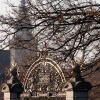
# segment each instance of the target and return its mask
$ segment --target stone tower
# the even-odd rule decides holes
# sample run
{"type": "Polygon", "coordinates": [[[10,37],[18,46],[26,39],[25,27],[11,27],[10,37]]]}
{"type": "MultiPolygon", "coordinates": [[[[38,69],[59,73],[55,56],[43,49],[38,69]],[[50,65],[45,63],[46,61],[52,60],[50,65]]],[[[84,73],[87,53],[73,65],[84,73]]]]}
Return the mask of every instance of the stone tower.
{"type": "Polygon", "coordinates": [[[26,0],[21,0],[21,5],[20,3],[18,13],[16,19],[17,19],[15,27],[15,30],[16,32],[11,44],[10,48],[11,52],[11,63],[15,63],[13,62],[17,63],[18,69],[19,69],[18,72],[19,76],[22,77],[24,76],[28,68],[30,67],[32,59],[33,60],[35,60],[37,47],[37,39],[34,39],[34,38],[31,27],[32,27],[31,20],[30,21],[28,10],[30,9],[27,7],[27,3],[26,0]]]}

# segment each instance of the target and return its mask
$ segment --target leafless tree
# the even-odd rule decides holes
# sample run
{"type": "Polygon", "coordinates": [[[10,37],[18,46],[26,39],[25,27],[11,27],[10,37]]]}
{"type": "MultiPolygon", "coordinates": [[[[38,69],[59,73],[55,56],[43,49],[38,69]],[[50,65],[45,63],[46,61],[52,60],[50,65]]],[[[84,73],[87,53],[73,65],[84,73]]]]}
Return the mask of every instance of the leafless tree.
{"type": "Polygon", "coordinates": [[[73,3],[69,0],[27,0],[27,2],[25,5],[21,5],[18,7],[13,7],[15,6],[10,4],[10,5],[13,9],[13,13],[12,14],[8,14],[8,16],[1,16],[0,19],[0,24],[2,28],[1,30],[1,34],[5,37],[1,40],[2,44],[3,42],[7,43],[6,47],[12,44],[16,44],[17,46],[18,47],[27,49],[38,53],[42,51],[44,47],[48,51],[48,55],[50,56],[60,64],[60,66],[64,66],[64,68],[68,69],[68,64],[73,64],[78,61],[79,62],[81,66],[81,70],[84,72],[83,76],[85,77],[92,74],[97,72],[100,68],[100,17],[100,4],[95,3],[91,2],[79,3],[75,4],[73,3]],[[22,42],[20,38],[21,34],[17,34],[24,29],[28,30],[28,37],[29,37],[28,41],[26,41],[22,42]],[[36,41],[37,46],[34,50],[34,40],[36,41]],[[11,40],[8,41],[9,36],[11,36],[11,40]],[[15,40],[17,40],[12,42],[13,38],[15,40]],[[29,36],[29,32],[31,33],[29,36]],[[19,11],[22,10],[24,11],[19,11]]]}

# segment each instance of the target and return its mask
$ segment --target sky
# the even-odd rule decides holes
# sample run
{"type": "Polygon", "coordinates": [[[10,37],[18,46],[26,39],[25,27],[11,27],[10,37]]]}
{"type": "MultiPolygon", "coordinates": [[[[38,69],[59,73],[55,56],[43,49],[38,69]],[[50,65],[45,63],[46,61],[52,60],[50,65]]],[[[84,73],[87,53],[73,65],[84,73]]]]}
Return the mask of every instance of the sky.
{"type": "Polygon", "coordinates": [[[21,1],[19,0],[0,0],[0,14],[5,14],[10,11],[11,8],[8,6],[7,1],[8,1],[13,4],[18,5],[18,3],[21,1]]]}
{"type": "MultiPolygon", "coordinates": [[[[10,13],[8,12],[12,9],[9,7],[8,6],[7,1],[8,1],[16,6],[18,6],[18,4],[19,4],[21,0],[0,0],[0,15],[3,15],[1,14],[6,15],[8,13],[10,13]]],[[[95,0],[97,3],[100,3],[100,0],[95,0]]],[[[8,49],[7,47],[6,49],[8,49]]],[[[1,35],[2,35],[2,34],[1,33],[1,35]]],[[[0,43],[0,45],[1,45],[1,44],[0,43]]],[[[94,1],[94,0],[93,0],[93,1],[94,1]]]]}
{"type": "MultiPolygon", "coordinates": [[[[18,5],[21,0],[0,0],[0,14],[5,14],[10,11],[10,9],[7,4],[7,1],[9,1],[9,2],[14,4],[17,5],[18,5]]],[[[92,0],[97,2],[100,3],[100,0],[92,0]]]]}

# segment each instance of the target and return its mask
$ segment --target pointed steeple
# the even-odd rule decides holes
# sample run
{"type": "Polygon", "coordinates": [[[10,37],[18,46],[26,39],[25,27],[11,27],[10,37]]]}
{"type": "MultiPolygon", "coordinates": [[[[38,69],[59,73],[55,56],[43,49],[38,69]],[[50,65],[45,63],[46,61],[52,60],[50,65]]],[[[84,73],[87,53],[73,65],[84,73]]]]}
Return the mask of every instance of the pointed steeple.
{"type": "Polygon", "coordinates": [[[30,40],[30,36],[28,35],[32,35],[32,30],[29,28],[32,26],[31,21],[29,17],[29,12],[28,14],[29,8],[27,6],[27,1],[25,0],[21,0],[20,2],[18,16],[17,17],[18,21],[18,25],[16,25],[16,29],[21,31],[16,34],[21,40],[26,40],[24,41],[29,40],[30,40]],[[19,21],[20,19],[20,23],[19,21]]]}
{"type": "Polygon", "coordinates": [[[23,8],[24,7],[26,3],[26,0],[21,0],[21,4],[23,8]]]}
{"type": "Polygon", "coordinates": [[[26,6],[27,4],[26,0],[21,0],[20,2],[19,11],[20,13],[26,15],[28,12],[28,7],[26,6]]]}
{"type": "Polygon", "coordinates": [[[36,39],[33,39],[32,29],[29,27],[32,27],[31,18],[30,20],[29,10],[30,10],[27,3],[27,0],[20,0],[20,2],[17,15],[16,14],[16,19],[15,28],[16,32],[12,41],[13,44],[12,45],[10,49],[11,49],[11,61],[14,61],[16,64],[17,62],[17,64],[19,71],[19,77],[21,81],[22,82],[24,78],[25,73],[26,75],[25,71],[26,72],[28,67],[30,66],[32,62],[30,62],[32,59],[35,61],[35,59],[32,58],[35,58],[37,55],[37,53],[33,51],[36,51],[37,49],[37,43],[38,43],[36,39]]]}

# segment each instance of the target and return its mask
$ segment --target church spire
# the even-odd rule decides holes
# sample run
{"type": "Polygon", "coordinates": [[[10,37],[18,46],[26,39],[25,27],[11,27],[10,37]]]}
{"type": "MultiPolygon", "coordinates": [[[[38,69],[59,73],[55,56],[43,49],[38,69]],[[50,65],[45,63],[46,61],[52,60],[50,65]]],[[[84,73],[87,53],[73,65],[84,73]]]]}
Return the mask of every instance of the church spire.
{"type": "Polygon", "coordinates": [[[27,1],[25,0],[21,0],[20,2],[18,14],[17,18],[18,20],[18,25],[16,27],[17,30],[21,30],[16,34],[21,40],[30,40],[30,36],[28,35],[32,35],[32,30],[29,28],[32,26],[31,21],[29,17],[29,12],[28,14],[29,10],[29,9],[27,5],[27,1]],[[19,21],[20,19],[20,23],[19,21]]]}
{"type": "Polygon", "coordinates": [[[25,5],[27,4],[26,0],[21,0],[20,3],[19,12],[22,14],[26,15],[28,11],[28,7],[25,5]]]}
{"type": "Polygon", "coordinates": [[[21,4],[23,8],[24,7],[26,3],[26,0],[21,0],[21,4]]]}

